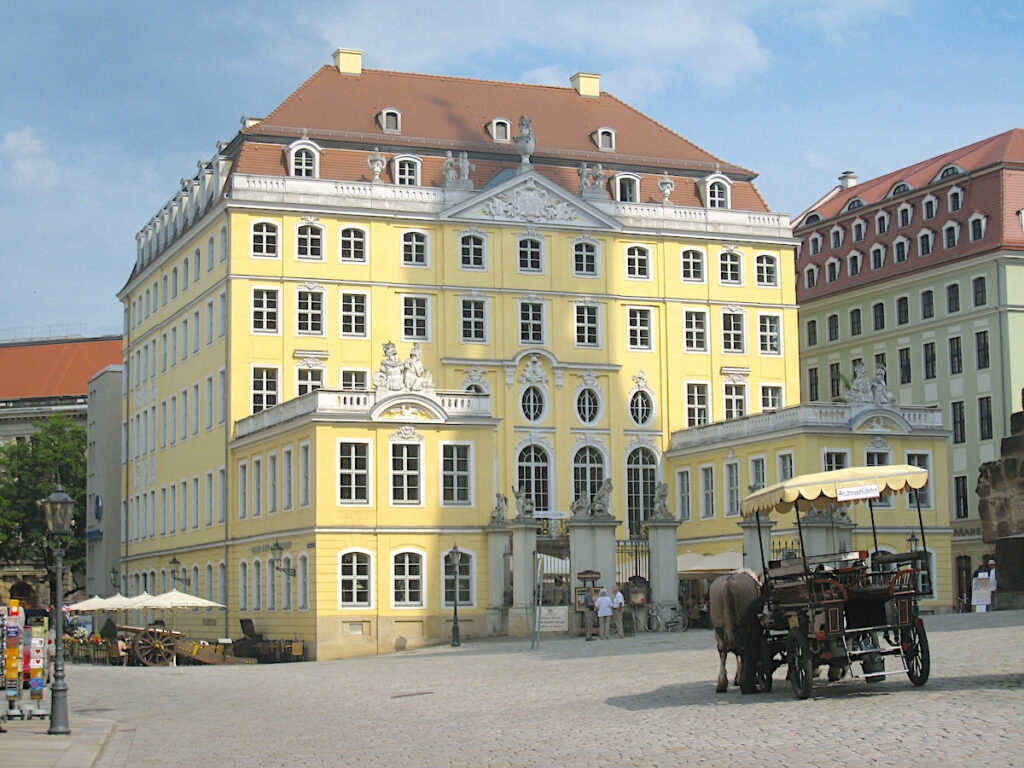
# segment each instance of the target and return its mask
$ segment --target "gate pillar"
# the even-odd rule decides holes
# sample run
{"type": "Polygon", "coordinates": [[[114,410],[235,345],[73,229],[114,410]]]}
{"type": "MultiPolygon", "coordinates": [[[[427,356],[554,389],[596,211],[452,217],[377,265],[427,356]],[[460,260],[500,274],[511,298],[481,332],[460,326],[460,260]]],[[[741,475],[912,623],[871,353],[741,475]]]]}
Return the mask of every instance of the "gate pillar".
{"type": "Polygon", "coordinates": [[[513,599],[509,613],[508,632],[509,636],[529,636],[533,630],[534,598],[536,572],[535,561],[537,534],[540,521],[531,517],[516,517],[509,521],[508,526],[511,531],[512,549],[513,599]]]}
{"type": "Polygon", "coordinates": [[[743,532],[743,567],[757,574],[761,574],[766,564],[762,562],[761,555],[763,551],[765,561],[770,560],[772,551],[771,532],[776,523],[765,515],[760,515],[742,519],[738,524],[743,532]],[[761,540],[760,546],[758,540],[758,528],[760,524],[761,540]],[[757,517],[761,517],[759,524],[757,517]]]}
{"type": "MultiPolygon", "coordinates": [[[[585,586],[575,575],[581,571],[594,570],[600,573],[601,577],[597,585],[608,589],[610,596],[612,587],[616,579],[616,568],[615,551],[616,545],[615,532],[620,522],[610,515],[581,516],[577,515],[567,521],[567,527],[569,531],[569,546],[572,592],[575,598],[577,588],[585,586]]],[[[582,615],[573,611],[577,624],[582,620],[582,615]]]]}
{"type": "Polygon", "coordinates": [[[844,509],[834,506],[826,509],[811,509],[804,514],[800,521],[803,531],[804,551],[806,556],[852,551],[852,534],[856,524],[851,521],[844,509]]]}
{"type": "MultiPolygon", "coordinates": [[[[662,609],[675,608],[678,602],[677,532],[679,523],[673,519],[649,519],[644,523],[647,529],[650,552],[650,581],[652,602],[662,609]]],[[[669,613],[663,613],[666,617],[669,613]]]]}
{"type": "Polygon", "coordinates": [[[509,551],[511,535],[508,525],[505,521],[493,523],[485,529],[488,549],[488,598],[485,633],[488,637],[507,633],[505,618],[506,596],[506,570],[509,566],[506,555],[509,551]]]}

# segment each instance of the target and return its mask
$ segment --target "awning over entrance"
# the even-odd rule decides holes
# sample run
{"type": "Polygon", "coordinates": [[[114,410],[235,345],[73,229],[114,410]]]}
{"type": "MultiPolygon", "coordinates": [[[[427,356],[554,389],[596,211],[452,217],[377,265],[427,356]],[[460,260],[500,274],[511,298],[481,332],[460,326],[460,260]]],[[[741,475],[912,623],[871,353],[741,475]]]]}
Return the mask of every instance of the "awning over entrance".
{"type": "Polygon", "coordinates": [[[730,550],[717,555],[701,555],[690,551],[677,555],[677,569],[679,573],[702,575],[702,574],[725,573],[742,568],[742,553],[730,550]]]}

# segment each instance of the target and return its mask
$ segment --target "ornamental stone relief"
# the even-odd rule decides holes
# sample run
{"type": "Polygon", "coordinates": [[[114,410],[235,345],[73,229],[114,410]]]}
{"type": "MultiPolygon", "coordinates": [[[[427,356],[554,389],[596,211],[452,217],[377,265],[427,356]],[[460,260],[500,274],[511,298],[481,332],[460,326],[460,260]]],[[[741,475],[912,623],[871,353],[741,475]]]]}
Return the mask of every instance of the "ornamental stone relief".
{"type": "Polygon", "coordinates": [[[556,199],[545,189],[538,187],[534,179],[529,178],[520,186],[505,193],[497,195],[486,202],[483,208],[484,213],[494,218],[520,218],[530,222],[543,221],[574,221],[579,218],[578,209],[566,201],[556,199]]]}

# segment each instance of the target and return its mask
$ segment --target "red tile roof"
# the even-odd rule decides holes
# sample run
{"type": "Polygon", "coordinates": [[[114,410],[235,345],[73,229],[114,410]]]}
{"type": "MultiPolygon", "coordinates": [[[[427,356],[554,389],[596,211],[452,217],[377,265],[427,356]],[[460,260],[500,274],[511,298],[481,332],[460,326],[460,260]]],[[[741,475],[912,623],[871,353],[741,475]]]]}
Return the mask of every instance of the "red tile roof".
{"type": "Polygon", "coordinates": [[[515,153],[510,145],[492,143],[485,127],[492,119],[500,117],[510,120],[514,131],[520,115],[530,115],[537,140],[536,156],[562,151],[597,152],[589,135],[598,128],[609,127],[616,130],[616,152],[606,154],[610,159],[619,154],[673,159],[681,163],[692,162],[701,168],[712,168],[715,164],[744,173],[752,172],[729,165],[608,93],[595,98],[581,97],[574,89],[378,70],[363,70],[361,75],[342,75],[333,67],[325,65],[258,124],[241,131],[249,134],[274,133],[273,126],[377,134],[385,144],[410,136],[459,142],[486,142],[493,151],[515,153]],[[402,112],[402,135],[384,133],[375,117],[386,107],[402,112]]]}
{"type": "Polygon", "coordinates": [[[914,189],[929,185],[935,181],[943,168],[950,165],[955,165],[968,172],[1001,162],[1024,163],[1024,128],[1010,130],[967,146],[953,150],[915,164],[857,184],[845,190],[837,189],[823,201],[804,213],[816,212],[824,219],[838,215],[853,198],[860,198],[868,205],[884,200],[896,183],[904,182],[914,189]]]}
{"type": "Polygon", "coordinates": [[[120,335],[95,338],[72,339],[0,345],[0,399],[38,398],[88,394],[88,381],[98,372],[109,365],[122,364],[122,341],[120,335]]]}

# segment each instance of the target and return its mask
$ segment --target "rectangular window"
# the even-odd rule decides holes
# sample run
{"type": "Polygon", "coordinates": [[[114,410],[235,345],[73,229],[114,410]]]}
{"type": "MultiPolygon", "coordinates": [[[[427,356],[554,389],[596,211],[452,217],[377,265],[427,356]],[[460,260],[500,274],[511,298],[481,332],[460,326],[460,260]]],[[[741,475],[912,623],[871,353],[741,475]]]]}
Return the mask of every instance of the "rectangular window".
{"type": "Polygon", "coordinates": [[[962,401],[953,401],[951,404],[951,418],[953,434],[953,444],[963,444],[966,440],[965,403],[962,401]]]}
{"type": "MultiPolygon", "coordinates": [[[[343,607],[370,606],[371,562],[369,554],[358,552],[350,552],[343,555],[341,559],[339,581],[340,602],[343,607]]],[[[304,559],[300,561],[300,565],[307,563],[304,559]]],[[[299,603],[302,608],[301,596],[299,603]]]]}
{"type": "Polygon", "coordinates": [[[301,334],[322,335],[324,330],[323,323],[323,293],[319,291],[299,291],[297,302],[297,332],[301,334]]]}
{"type": "Polygon", "coordinates": [[[921,315],[922,319],[931,319],[934,315],[934,293],[930,289],[921,293],[921,315]]]}
{"type": "Polygon", "coordinates": [[[686,351],[695,352],[707,352],[707,316],[705,312],[686,310],[684,314],[684,342],[686,351]]]}
{"type": "Polygon", "coordinates": [[[919,245],[919,256],[926,256],[930,254],[932,249],[932,238],[931,234],[926,232],[919,235],[918,239],[919,245]]]}
{"type": "Polygon", "coordinates": [[[256,413],[276,405],[278,401],[278,370],[274,368],[253,368],[252,381],[252,413],[256,413]]]}
{"type": "Polygon", "coordinates": [[[991,396],[978,397],[979,439],[983,440],[992,439],[993,435],[992,408],[991,396]]]}
{"type": "Polygon", "coordinates": [[[722,315],[723,323],[723,351],[727,353],[740,353],[744,352],[743,316],[741,313],[725,313],[722,315]]]}
{"type": "Polygon", "coordinates": [[[341,262],[360,263],[365,263],[366,259],[366,234],[363,230],[352,228],[345,228],[340,233],[340,247],[339,258],[341,262]]]}
{"type": "Polygon", "coordinates": [[[212,375],[205,378],[205,429],[209,430],[213,428],[214,401],[214,390],[213,377],[212,375]]]}
{"type": "Polygon", "coordinates": [[[824,471],[830,471],[844,469],[849,465],[848,460],[848,453],[845,451],[826,451],[824,455],[824,471]]]}
{"type": "Polygon", "coordinates": [[[949,371],[951,375],[962,374],[963,366],[961,337],[952,337],[948,339],[949,365],[949,371]]]}
{"type": "Polygon", "coordinates": [[[682,253],[681,260],[681,279],[686,282],[704,282],[704,257],[702,253],[692,250],[687,250],[682,253]]]}
{"type": "Polygon", "coordinates": [[[470,446],[446,444],[442,448],[442,498],[444,504],[469,504],[471,499],[470,494],[470,446]]]}
{"type": "Polygon", "coordinates": [[[213,522],[213,513],[215,501],[215,489],[213,472],[207,472],[205,476],[205,526],[212,526],[213,522]]]}
{"type": "Polygon", "coordinates": [[[424,297],[404,296],[402,300],[403,322],[403,339],[416,341],[420,340],[425,341],[429,339],[428,299],[424,297]]]}
{"type": "Polygon", "coordinates": [[[310,449],[309,444],[302,444],[299,448],[299,470],[298,474],[299,486],[299,506],[304,507],[309,506],[310,502],[311,482],[310,449]]]}
{"type": "Polygon", "coordinates": [[[928,342],[923,345],[924,378],[927,380],[936,378],[936,354],[934,342],[928,342]]]}
{"type": "Polygon", "coordinates": [[[808,397],[809,401],[818,401],[820,398],[818,368],[809,368],[807,372],[808,376],[808,397]]]}
{"type": "Polygon", "coordinates": [[[408,232],[403,235],[402,242],[403,266],[409,266],[424,267],[428,265],[427,248],[427,239],[425,234],[417,232],[408,232]]]}
{"type": "Polygon", "coordinates": [[[724,465],[725,472],[726,494],[726,500],[725,517],[731,517],[738,516],[740,512],[739,468],[738,462],[729,462],[724,465]]]}
{"type": "Polygon", "coordinates": [[[626,254],[626,267],[627,277],[633,279],[643,279],[645,280],[650,278],[650,267],[649,252],[644,248],[635,246],[627,249],[626,254]]]}
{"type": "MultiPolygon", "coordinates": [[[[774,315],[761,315],[759,318],[759,349],[761,354],[770,355],[777,355],[781,353],[781,317],[774,315]]],[[[838,326],[838,317],[836,320],[838,326]]]]}
{"type": "Polygon", "coordinates": [[[782,386],[768,385],[761,385],[761,403],[762,411],[770,411],[782,408],[783,398],[782,386]]]}
{"type": "Polygon", "coordinates": [[[818,344],[817,331],[817,320],[809,320],[806,324],[806,332],[807,346],[814,346],[818,344]]]}
{"type": "Polygon", "coordinates": [[[575,308],[576,347],[596,347],[600,345],[598,306],[577,304],[575,308]]]}
{"type": "Polygon", "coordinates": [[[238,519],[246,519],[248,515],[248,494],[249,490],[248,481],[248,467],[244,462],[238,465],[238,519]]]}
{"type": "Polygon", "coordinates": [[[726,384],[724,387],[724,397],[725,419],[739,418],[746,415],[746,384],[726,384]]]}
{"type": "Polygon", "coordinates": [[[830,390],[830,396],[834,399],[840,398],[842,383],[840,367],[840,363],[831,363],[829,366],[830,390]]]}
{"type": "Polygon", "coordinates": [[[986,331],[975,332],[976,368],[980,370],[989,368],[990,362],[988,332],[986,331]]]}
{"type": "Polygon", "coordinates": [[[897,325],[904,325],[909,323],[909,300],[906,296],[897,298],[896,306],[897,316],[897,325]]]}
{"type": "Polygon", "coordinates": [[[200,315],[198,310],[193,312],[192,319],[192,352],[196,354],[199,350],[200,344],[200,315]]]}
{"type": "Polygon", "coordinates": [[[850,332],[851,336],[859,336],[862,332],[862,315],[861,310],[858,308],[850,311],[849,320],[850,332]]]}
{"type": "Polygon", "coordinates": [[[909,384],[912,380],[912,372],[910,348],[900,348],[898,351],[899,379],[900,384],[909,384]]]}
{"type": "Polygon", "coordinates": [[[218,388],[219,392],[218,407],[218,423],[224,424],[226,418],[227,402],[226,373],[223,369],[218,372],[218,388]]]}
{"type": "Polygon", "coordinates": [[[628,344],[630,349],[637,350],[652,350],[652,310],[643,308],[628,308],[628,344]]]}
{"type": "Polygon", "coordinates": [[[180,439],[183,441],[187,439],[188,435],[189,409],[188,390],[182,390],[180,394],[181,415],[180,424],[180,439]]]}
{"type": "Polygon", "coordinates": [[[885,329],[885,305],[880,302],[874,304],[872,308],[873,322],[873,330],[878,331],[885,329]]]}
{"type": "Polygon", "coordinates": [[[793,455],[790,453],[783,453],[777,455],[777,481],[782,482],[793,477],[794,475],[793,455]]]}
{"type": "Polygon", "coordinates": [[[303,367],[298,369],[297,374],[297,395],[301,396],[323,388],[323,369],[319,368],[307,368],[303,367]]]}
{"type": "Polygon", "coordinates": [[[967,519],[969,515],[968,477],[961,475],[954,478],[955,519],[967,519]]]}
{"type": "Polygon", "coordinates": [[[395,554],[393,562],[393,598],[395,606],[421,606],[423,602],[423,587],[422,558],[419,554],[407,552],[395,554]]]}
{"type": "Polygon", "coordinates": [[[830,314],[827,319],[827,333],[829,341],[837,341],[839,338],[839,317],[835,314],[830,314]]]}
{"type": "Polygon", "coordinates": [[[206,327],[207,331],[206,336],[206,345],[212,345],[214,337],[214,308],[212,300],[206,303],[206,327]]]}
{"type": "Polygon", "coordinates": [[[189,321],[187,318],[182,320],[181,329],[181,357],[182,361],[187,360],[189,353],[189,321]]]}
{"type": "Polygon", "coordinates": [[[227,329],[227,298],[225,292],[218,295],[218,334],[221,338],[225,336],[227,329]]]}
{"type": "MultiPolygon", "coordinates": [[[[919,502],[921,507],[927,508],[931,506],[931,493],[930,486],[927,485],[920,489],[911,489],[908,494],[908,507],[915,508],[919,502]]],[[[930,458],[929,454],[923,453],[907,453],[907,464],[928,470],[930,470],[930,458]]]]}
{"type": "Polygon", "coordinates": [[[693,427],[710,423],[710,414],[708,392],[708,384],[691,383],[686,385],[687,397],[687,427],[693,427]]]}
{"type": "Polygon", "coordinates": [[[486,331],[486,302],[481,299],[461,299],[461,338],[463,342],[486,342],[487,338],[486,331]]]}
{"type": "Polygon", "coordinates": [[[701,467],[701,504],[700,515],[701,519],[710,519],[715,517],[714,472],[713,467],[701,467]]]}
{"type": "Polygon", "coordinates": [[[218,468],[218,486],[220,490],[218,512],[218,523],[223,524],[226,520],[228,501],[228,490],[226,472],[225,468],[218,468]]]}
{"type": "Polygon", "coordinates": [[[341,442],[339,446],[339,500],[341,504],[364,504],[369,502],[369,447],[368,443],[352,442],[341,442]]]}
{"type": "Polygon", "coordinates": [[[720,255],[720,282],[724,284],[737,284],[741,283],[741,254],[728,252],[720,255]]]}
{"type": "Polygon", "coordinates": [[[342,293],[340,300],[340,332],[342,336],[353,337],[365,337],[367,333],[367,295],[360,293],[342,293]]]}
{"type": "Polygon", "coordinates": [[[539,302],[521,302],[519,306],[519,336],[521,344],[542,344],[544,340],[543,304],[539,302]]]}
{"type": "Polygon", "coordinates": [[[953,313],[960,311],[959,285],[958,284],[951,284],[946,287],[947,299],[947,313],[953,313]]]}
{"type": "Polygon", "coordinates": [[[750,485],[755,489],[760,489],[765,487],[766,483],[766,463],[764,457],[759,457],[750,459],[750,485]]]}
{"type": "Polygon", "coordinates": [[[460,243],[460,264],[462,269],[480,270],[485,269],[484,241],[482,236],[466,235],[461,238],[460,243]]]}
{"type": "Polygon", "coordinates": [[[421,469],[420,448],[419,444],[395,443],[391,445],[391,476],[392,504],[418,504],[421,500],[421,469]]]}
{"type": "Polygon", "coordinates": [[[293,506],[293,452],[291,446],[282,450],[282,509],[286,511],[291,510],[293,506]]]}
{"type": "Polygon", "coordinates": [[[576,275],[591,277],[597,275],[597,247],[595,243],[587,242],[578,242],[574,244],[574,270],[576,275]]]}
{"type": "Polygon", "coordinates": [[[690,470],[681,470],[676,473],[677,480],[679,515],[679,521],[684,522],[691,520],[691,501],[690,470]]]}
{"type": "Polygon", "coordinates": [[[193,405],[191,413],[192,428],[191,430],[193,436],[199,434],[201,405],[200,400],[200,388],[198,383],[192,386],[192,401],[193,405]]]}
{"type": "Polygon", "coordinates": [[[367,372],[362,370],[343,369],[341,372],[340,384],[342,390],[367,390],[367,372]]]}
{"type": "Polygon", "coordinates": [[[543,268],[542,255],[542,244],[538,239],[528,238],[519,241],[518,248],[518,263],[520,272],[527,272],[536,273],[541,272],[543,268]]]}
{"type": "Polygon", "coordinates": [[[984,306],[987,302],[987,285],[986,278],[982,276],[974,279],[972,282],[973,296],[973,303],[975,307],[984,306]]]}

